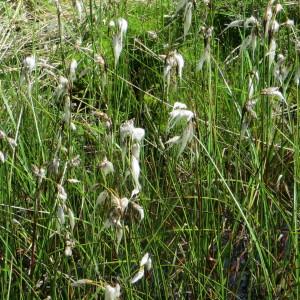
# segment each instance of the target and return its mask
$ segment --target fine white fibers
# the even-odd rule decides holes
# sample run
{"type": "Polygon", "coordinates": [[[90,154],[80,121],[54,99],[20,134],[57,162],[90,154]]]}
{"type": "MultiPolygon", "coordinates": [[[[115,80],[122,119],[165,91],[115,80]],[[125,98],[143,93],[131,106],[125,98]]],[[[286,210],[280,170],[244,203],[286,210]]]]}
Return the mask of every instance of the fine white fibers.
{"type": "Polygon", "coordinates": [[[63,225],[65,224],[65,215],[63,207],[60,204],[57,209],[57,217],[58,219],[60,224],[63,225]]]}
{"type": "Polygon", "coordinates": [[[128,135],[131,139],[131,140],[136,142],[141,143],[144,138],[145,134],[145,130],[142,128],[138,128],[134,126],[134,119],[127,121],[120,126],[120,132],[121,142],[123,143],[128,135]]]}
{"type": "Polygon", "coordinates": [[[149,253],[147,252],[142,258],[140,262],[140,266],[144,266],[147,262],[149,258],[149,253]]]}
{"type": "Polygon", "coordinates": [[[184,60],[182,55],[175,50],[173,51],[172,51],[167,55],[165,59],[164,72],[164,80],[168,81],[167,82],[167,85],[169,85],[171,77],[172,70],[176,70],[179,78],[180,80],[182,79],[182,75],[184,64],[184,60]]]}
{"type": "Polygon", "coordinates": [[[184,16],[184,38],[185,38],[191,26],[192,18],[192,9],[193,5],[192,2],[188,2],[185,7],[184,16]]]}
{"type": "Polygon", "coordinates": [[[77,10],[80,23],[82,21],[83,9],[83,4],[81,0],[76,0],[75,2],[75,6],[77,10]]]}
{"type": "Polygon", "coordinates": [[[63,201],[65,202],[67,199],[67,194],[63,186],[59,184],[57,186],[58,194],[58,198],[63,201]]]}
{"type": "Polygon", "coordinates": [[[132,176],[134,183],[134,188],[138,190],[142,189],[141,188],[141,185],[139,181],[140,171],[139,161],[137,160],[135,156],[132,155],[131,162],[131,166],[132,176]]]}
{"type": "Polygon", "coordinates": [[[34,55],[32,55],[27,57],[26,57],[23,62],[24,67],[30,74],[35,68],[36,64],[36,60],[34,55]]]}
{"type": "Polygon", "coordinates": [[[180,0],[177,5],[177,7],[175,13],[176,14],[184,7],[187,5],[188,1],[189,0],[180,0]]]}
{"type": "Polygon", "coordinates": [[[70,227],[72,232],[73,232],[75,225],[75,217],[73,212],[69,207],[68,210],[68,214],[70,227]]]}
{"type": "Polygon", "coordinates": [[[182,153],[185,149],[188,143],[192,140],[194,132],[193,127],[194,129],[192,121],[191,123],[190,121],[188,125],[185,129],[182,135],[180,143],[180,147],[179,151],[178,156],[182,154],[182,153]]]}
{"type": "Polygon", "coordinates": [[[144,271],[145,273],[144,267],[141,267],[133,278],[130,280],[131,284],[133,284],[137,282],[144,277],[144,271]]]}
{"type": "Polygon", "coordinates": [[[121,53],[123,48],[122,41],[122,36],[120,35],[115,35],[113,38],[113,49],[115,60],[115,66],[117,66],[120,56],[121,53]]]}
{"type": "Polygon", "coordinates": [[[261,92],[262,95],[271,96],[279,98],[279,100],[285,103],[286,103],[286,100],[282,93],[280,92],[278,87],[268,87],[270,88],[263,89],[261,92]]]}
{"type": "Polygon", "coordinates": [[[245,20],[244,27],[247,28],[258,25],[258,23],[257,19],[253,16],[250,17],[245,20]]]}
{"type": "Polygon", "coordinates": [[[97,198],[96,205],[96,206],[101,205],[99,206],[103,205],[109,196],[108,192],[105,190],[101,192],[97,198]]]}
{"type": "Polygon", "coordinates": [[[103,171],[104,176],[108,176],[107,175],[114,172],[114,168],[113,163],[108,160],[106,156],[102,162],[101,162],[100,166],[102,173],[103,171]]]}
{"type": "Polygon", "coordinates": [[[132,207],[139,213],[140,221],[141,221],[143,220],[145,215],[143,207],[136,203],[132,202],[132,207]]]}
{"type": "Polygon", "coordinates": [[[123,38],[125,37],[128,27],[128,23],[124,18],[120,18],[115,21],[117,22],[111,21],[110,20],[109,26],[112,28],[118,27],[117,28],[112,40],[114,57],[115,59],[115,67],[117,66],[123,47],[123,38]]]}
{"type": "Polygon", "coordinates": [[[208,44],[205,49],[204,52],[199,61],[196,68],[196,71],[201,71],[205,62],[209,62],[210,60],[210,45],[208,44]]]}
{"type": "Polygon", "coordinates": [[[70,64],[70,79],[72,83],[76,78],[76,70],[78,65],[76,60],[74,59],[73,59],[70,64]]]}
{"type": "Polygon", "coordinates": [[[176,102],[173,106],[173,110],[169,113],[168,128],[168,130],[170,130],[182,121],[181,125],[181,129],[183,125],[184,126],[182,130],[181,135],[176,135],[168,140],[167,140],[166,144],[167,144],[171,147],[176,144],[179,145],[179,150],[177,155],[180,156],[185,149],[188,143],[192,140],[194,133],[194,127],[192,119],[193,119],[194,115],[193,111],[188,110],[186,105],[185,104],[180,102],[176,102]]]}
{"type": "Polygon", "coordinates": [[[152,269],[152,261],[150,256],[149,253],[146,253],[142,258],[139,265],[140,265],[138,272],[134,275],[134,277],[130,280],[131,284],[133,284],[137,282],[144,277],[145,272],[145,268],[148,272],[149,271],[152,269]]]}
{"type": "Polygon", "coordinates": [[[179,102],[175,102],[173,106],[173,110],[182,109],[187,109],[187,105],[183,103],[179,102]]]}
{"type": "Polygon", "coordinates": [[[138,161],[139,161],[140,155],[140,144],[138,143],[134,143],[136,144],[133,144],[131,148],[132,154],[137,160],[138,161]]]}
{"type": "Polygon", "coordinates": [[[128,22],[123,18],[119,18],[118,20],[117,18],[117,23],[120,35],[123,36],[125,36],[128,28],[128,22]]]}
{"type": "Polygon", "coordinates": [[[174,53],[176,54],[174,55],[177,63],[177,70],[178,76],[180,80],[182,79],[182,75],[184,64],[184,60],[182,55],[178,53],[174,53]]]}
{"type": "Polygon", "coordinates": [[[121,295],[120,289],[121,290],[119,283],[118,285],[117,283],[115,287],[113,287],[110,285],[106,285],[105,290],[105,300],[117,300],[121,295]]]}
{"type": "Polygon", "coordinates": [[[184,109],[176,109],[169,113],[170,118],[169,119],[169,124],[168,128],[170,129],[172,128],[182,120],[184,120],[188,122],[194,117],[194,113],[191,111],[184,109]]]}
{"type": "Polygon", "coordinates": [[[5,162],[5,156],[3,152],[1,150],[0,153],[0,162],[3,163],[5,162]]]}
{"type": "Polygon", "coordinates": [[[144,138],[145,134],[145,130],[142,128],[133,128],[131,135],[132,136],[132,140],[140,143],[144,138]]]}

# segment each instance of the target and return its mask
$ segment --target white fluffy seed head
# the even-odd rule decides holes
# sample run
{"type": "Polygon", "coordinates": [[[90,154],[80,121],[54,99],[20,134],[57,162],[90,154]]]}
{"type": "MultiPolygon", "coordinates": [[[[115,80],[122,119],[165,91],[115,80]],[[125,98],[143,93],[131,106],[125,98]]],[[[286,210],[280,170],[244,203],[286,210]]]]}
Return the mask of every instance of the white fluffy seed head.
{"type": "Polygon", "coordinates": [[[105,177],[106,176],[109,174],[114,172],[114,168],[113,163],[108,160],[106,156],[102,162],[101,161],[100,168],[103,173],[105,177]]]}
{"type": "Polygon", "coordinates": [[[145,265],[147,262],[149,258],[149,253],[147,252],[142,258],[140,262],[140,265],[141,267],[145,265]]]}
{"type": "Polygon", "coordinates": [[[187,109],[187,108],[186,104],[179,102],[175,102],[173,106],[173,110],[183,109],[187,109]]]}
{"type": "Polygon", "coordinates": [[[134,128],[132,132],[132,140],[137,142],[140,143],[141,143],[145,136],[145,130],[142,128],[134,128]]]}
{"type": "Polygon", "coordinates": [[[182,75],[184,64],[184,60],[182,55],[178,53],[177,53],[174,55],[177,63],[177,70],[178,76],[180,80],[182,79],[182,75]]]}
{"type": "Polygon", "coordinates": [[[64,254],[65,252],[65,256],[70,257],[72,256],[72,248],[70,246],[66,246],[65,249],[64,254]]]}
{"type": "Polygon", "coordinates": [[[133,156],[132,155],[131,162],[131,168],[132,176],[134,183],[134,188],[140,191],[141,189],[141,185],[139,181],[140,172],[140,168],[139,161],[133,156]]]}
{"type": "Polygon", "coordinates": [[[194,113],[191,111],[184,109],[178,109],[171,111],[169,114],[169,129],[173,128],[173,127],[181,121],[183,120],[188,122],[194,117],[194,113]]]}
{"type": "Polygon", "coordinates": [[[5,156],[3,152],[1,150],[0,153],[0,162],[3,163],[5,162],[5,156]]]}
{"type": "Polygon", "coordinates": [[[63,201],[66,201],[67,199],[67,194],[64,188],[61,184],[58,184],[57,186],[58,194],[58,198],[63,201]]]}
{"type": "Polygon", "coordinates": [[[105,290],[105,300],[117,300],[121,295],[121,289],[119,284],[116,284],[115,288],[110,285],[106,285],[105,290]]]}
{"type": "Polygon", "coordinates": [[[119,33],[123,36],[125,36],[128,28],[128,24],[127,20],[126,20],[123,18],[119,18],[118,20],[117,18],[117,22],[119,33]]]}
{"type": "Polygon", "coordinates": [[[63,225],[65,224],[65,215],[63,207],[60,204],[57,209],[57,217],[58,219],[60,224],[63,225]]]}
{"type": "Polygon", "coordinates": [[[109,196],[108,192],[105,190],[101,192],[97,198],[96,205],[96,206],[101,205],[99,206],[103,205],[109,196]]]}
{"type": "Polygon", "coordinates": [[[76,70],[78,66],[77,61],[74,59],[73,59],[70,64],[70,71],[69,69],[70,76],[70,80],[73,82],[76,78],[76,70]]]}
{"type": "Polygon", "coordinates": [[[144,218],[144,216],[145,216],[143,207],[136,203],[132,202],[132,207],[138,212],[140,219],[141,222],[144,218]]]}
{"type": "Polygon", "coordinates": [[[68,214],[70,227],[72,232],[73,232],[75,225],[75,217],[73,212],[69,207],[68,210],[68,214]]]}
{"type": "Polygon", "coordinates": [[[257,25],[258,25],[258,23],[257,19],[253,16],[250,17],[245,20],[244,27],[247,28],[257,25]]]}
{"type": "Polygon", "coordinates": [[[184,38],[185,38],[191,26],[192,18],[192,9],[193,5],[192,2],[188,2],[185,7],[184,16],[184,38]]]}
{"type": "Polygon", "coordinates": [[[144,265],[143,267],[141,267],[137,273],[135,275],[130,281],[131,284],[133,284],[137,282],[144,277],[144,271],[145,273],[144,269],[144,265]]]}
{"type": "Polygon", "coordinates": [[[32,55],[27,57],[23,60],[23,64],[27,72],[30,73],[35,69],[36,63],[36,59],[34,55],[32,55]]]}

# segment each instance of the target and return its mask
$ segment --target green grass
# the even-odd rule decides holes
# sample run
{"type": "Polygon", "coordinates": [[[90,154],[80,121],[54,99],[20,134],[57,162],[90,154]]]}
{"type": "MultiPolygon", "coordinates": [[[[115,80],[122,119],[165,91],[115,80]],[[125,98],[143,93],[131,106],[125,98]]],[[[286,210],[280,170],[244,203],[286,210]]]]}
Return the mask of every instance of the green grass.
{"type": "Polygon", "coordinates": [[[176,3],[169,1],[84,1],[81,22],[75,8],[66,1],[60,1],[60,9],[49,1],[12,1],[0,3],[2,22],[0,33],[0,128],[6,135],[0,139],[0,149],[5,161],[0,163],[0,299],[104,299],[106,285],[120,284],[122,299],[300,299],[299,217],[298,201],[300,168],[299,153],[299,88],[293,79],[299,68],[299,4],[285,3],[276,18],[281,24],[289,17],[294,19],[295,25],[291,30],[283,25],[275,36],[277,44],[275,60],[270,67],[269,40],[264,37],[263,17],[267,1],[216,1],[208,7],[200,0],[192,10],[192,23],[187,38],[183,39],[183,9],[175,16],[176,3]],[[104,205],[97,205],[97,197],[104,191],[119,198],[130,198],[135,185],[132,173],[132,140],[121,141],[120,125],[133,118],[135,126],[146,129],[139,160],[141,191],[121,214],[121,208],[107,200],[104,205]],[[169,130],[169,115],[175,102],[183,102],[195,116],[189,123],[194,135],[180,155],[178,145],[171,146],[166,142],[176,135],[181,136],[188,123],[183,120],[169,130]],[[252,15],[258,18],[257,48],[232,51],[249,36],[252,28],[234,27],[222,32],[228,23],[237,19],[247,19],[252,15]],[[109,22],[121,16],[129,22],[118,66],[114,66],[112,41],[116,28],[109,28],[109,22]],[[172,69],[169,87],[164,80],[164,56],[176,49],[185,59],[182,81],[172,69]],[[134,285],[129,282],[138,271],[140,260],[148,252],[152,260],[152,270],[145,270],[145,276],[134,285]],[[286,57],[283,65],[289,72],[282,82],[275,75],[280,52],[286,57]],[[196,67],[208,41],[210,45],[210,59],[205,62],[201,71],[196,72],[196,67]],[[105,157],[114,164],[114,172],[105,176],[100,167],[105,157]],[[249,105],[249,82],[256,71],[259,77],[253,80],[255,105],[249,105]],[[264,95],[263,89],[278,87],[286,102],[273,95],[264,95]],[[30,73],[23,60],[31,55],[36,57],[36,66],[30,73]],[[71,84],[69,70],[72,59],[77,61],[76,79],[71,84]],[[61,75],[69,79],[69,84],[57,98],[61,75]],[[120,225],[105,228],[105,220],[119,217],[120,225]],[[203,28],[214,27],[211,38],[205,41],[203,28]],[[145,218],[141,221],[135,203],[144,208],[145,218]],[[63,185],[68,197],[59,194],[59,185],[63,185]],[[120,227],[124,233],[119,245],[117,240],[120,227]],[[86,283],[77,287],[73,284],[84,278],[86,283]],[[71,246],[73,255],[66,256],[66,249],[71,246]],[[149,35],[150,29],[158,35],[154,40],[149,35]],[[105,66],[99,64],[99,54],[104,58],[105,66]],[[65,216],[56,213],[61,207],[65,216]],[[73,164],[78,156],[81,163],[73,164]],[[70,110],[70,119],[65,115],[70,110]],[[45,176],[36,173],[45,171],[45,176]]]}

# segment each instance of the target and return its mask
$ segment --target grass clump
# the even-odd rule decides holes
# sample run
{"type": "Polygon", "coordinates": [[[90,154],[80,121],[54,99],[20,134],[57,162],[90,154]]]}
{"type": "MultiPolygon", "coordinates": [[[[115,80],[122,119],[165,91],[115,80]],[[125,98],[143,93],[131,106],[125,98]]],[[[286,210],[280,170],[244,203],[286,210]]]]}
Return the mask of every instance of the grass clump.
{"type": "Polygon", "coordinates": [[[0,177],[0,227],[0,289],[4,299],[299,299],[299,207],[298,202],[299,180],[299,118],[298,107],[300,75],[299,55],[300,51],[298,14],[294,7],[277,1],[244,2],[178,1],[98,1],[71,1],[52,1],[4,1],[0,6],[3,18],[0,33],[0,177]]]}

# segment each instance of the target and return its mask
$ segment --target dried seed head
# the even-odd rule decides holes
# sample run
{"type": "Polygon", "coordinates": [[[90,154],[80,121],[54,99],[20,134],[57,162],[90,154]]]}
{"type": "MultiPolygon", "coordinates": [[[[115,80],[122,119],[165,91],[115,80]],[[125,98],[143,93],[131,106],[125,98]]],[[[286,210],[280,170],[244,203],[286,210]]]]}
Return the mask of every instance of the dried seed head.
{"type": "Polygon", "coordinates": [[[0,130],[0,140],[1,140],[7,137],[6,136],[6,135],[4,131],[0,130]]]}
{"type": "Polygon", "coordinates": [[[188,2],[185,7],[184,16],[184,38],[185,38],[191,26],[192,18],[192,10],[193,6],[192,2],[188,2]]]}
{"type": "Polygon", "coordinates": [[[126,137],[130,136],[131,140],[136,142],[141,143],[144,138],[145,134],[145,130],[142,128],[138,128],[134,127],[134,119],[131,119],[120,125],[120,135],[122,144],[125,141],[126,137]]]}
{"type": "Polygon", "coordinates": [[[65,256],[70,257],[72,256],[72,248],[70,246],[66,246],[65,249],[64,254],[65,252],[65,256]]]}
{"type": "Polygon", "coordinates": [[[66,201],[67,199],[67,194],[64,188],[61,184],[58,184],[57,186],[58,194],[58,198],[63,201],[66,201]]]}
{"type": "Polygon", "coordinates": [[[183,109],[187,109],[187,108],[186,104],[179,102],[175,102],[173,106],[173,110],[183,109]]]}
{"type": "Polygon", "coordinates": [[[275,20],[273,20],[271,24],[271,30],[272,36],[278,32],[280,27],[280,24],[275,20]]]}
{"type": "Polygon", "coordinates": [[[140,267],[144,266],[147,262],[149,258],[149,253],[147,252],[142,258],[140,262],[140,267]]]}
{"type": "Polygon", "coordinates": [[[152,266],[152,261],[150,257],[149,253],[146,253],[142,258],[140,262],[140,266],[139,270],[134,277],[130,280],[131,284],[133,284],[137,282],[144,277],[145,269],[145,268],[149,271],[151,270],[152,266]]]}
{"type": "Polygon", "coordinates": [[[74,59],[73,58],[70,64],[69,75],[70,73],[70,80],[72,83],[75,79],[76,81],[76,70],[78,66],[77,61],[74,59]]]}
{"type": "Polygon", "coordinates": [[[96,205],[96,206],[101,205],[103,205],[109,196],[108,192],[105,190],[101,192],[97,198],[96,205]]]}
{"type": "Polygon", "coordinates": [[[133,284],[137,282],[144,277],[144,273],[145,273],[144,267],[141,267],[136,274],[130,281],[131,284],[133,284]]]}
{"type": "Polygon", "coordinates": [[[117,300],[121,295],[120,289],[120,285],[118,284],[117,283],[115,287],[113,287],[110,285],[106,285],[105,290],[105,300],[117,300]]]}
{"type": "Polygon", "coordinates": [[[77,11],[79,20],[80,22],[82,21],[83,9],[83,2],[80,0],[76,0],[75,2],[75,6],[77,11]]]}
{"type": "Polygon", "coordinates": [[[170,144],[168,145],[172,146],[179,143],[181,139],[181,136],[175,136],[173,137],[168,140],[167,140],[166,144],[170,144]]]}
{"type": "Polygon", "coordinates": [[[81,156],[77,155],[71,159],[70,162],[70,166],[72,167],[76,167],[80,165],[81,159],[80,161],[80,157],[81,156]]]}
{"type": "Polygon", "coordinates": [[[134,202],[132,202],[132,207],[138,212],[140,219],[141,222],[144,218],[144,216],[145,216],[143,207],[138,204],[134,202]]]}
{"type": "Polygon", "coordinates": [[[286,19],[288,20],[280,25],[285,26],[291,29],[292,28],[295,26],[294,20],[290,19],[286,19]]]}
{"type": "Polygon", "coordinates": [[[57,209],[57,217],[58,219],[60,224],[63,225],[65,224],[65,215],[63,207],[60,204],[57,209]]]}
{"type": "Polygon", "coordinates": [[[80,279],[76,281],[75,280],[72,284],[71,283],[72,287],[78,287],[88,284],[93,284],[93,281],[89,279],[80,279]]]}
{"type": "Polygon", "coordinates": [[[275,11],[274,9],[275,15],[276,15],[281,11],[283,10],[283,6],[279,3],[277,3],[275,7],[275,11]]]}
{"type": "Polygon", "coordinates": [[[153,40],[157,39],[158,37],[157,33],[154,31],[147,31],[148,37],[153,40]]]}
{"type": "Polygon", "coordinates": [[[171,76],[172,70],[177,70],[177,73],[180,80],[182,79],[182,72],[184,65],[184,60],[182,55],[177,52],[177,50],[175,50],[168,53],[168,54],[165,58],[164,75],[164,79],[169,83],[171,76]]]}
{"type": "Polygon", "coordinates": [[[75,225],[75,217],[73,212],[69,207],[68,210],[68,214],[70,227],[72,232],[73,232],[75,225]]]}
{"type": "Polygon", "coordinates": [[[52,161],[50,167],[51,171],[55,174],[57,175],[59,171],[60,161],[61,160],[57,157],[55,157],[52,161]]]}
{"type": "Polygon", "coordinates": [[[0,162],[3,163],[5,162],[5,156],[3,152],[1,150],[0,153],[0,162]]]}
{"type": "Polygon", "coordinates": [[[133,128],[132,133],[132,141],[137,141],[135,142],[141,143],[145,136],[145,130],[142,128],[133,128]]]}
{"type": "Polygon", "coordinates": [[[279,90],[279,88],[277,87],[268,87],[270,88],[266,88],[261,91],[261,93],[262,95],[271,96],[279,98],[282,102],[286,103],[286,99],[285,98],[279,90]]]}
{"type": "Polygon", "coordinates": [[[117,23],[118,28],[119,32],[122,36],[125,36],[128,28],[128,22],[123,18],[118,18],[116,23],[117,23]]]}
{"type": "Polygon", "coordinates": [[[250,17],[245,20],[244,27],[247,28],[254,26],[257,26],[258,24],[258,20],[253,16],[250,17]]]}
{"type": "Polygon", "coordinates": [[[33,55],[26,57],[23,61],[23,65],[25,69],[28,73],[30,73],[35,69],[36,63],[36,59],[34,55],[33,55]]]}
{"type": "Polygon", "coordinates": [[[194,113],[191,111],[184,109],[176,109],[169,113],[169,123],[168,128],[170,129],[172,128],[181,121],[184,120],[188,122],[194,117],[194,113]]]}
{"type": "Polygon", "coordinates": [[[95,62],[105,68],[106,66],[105,60],[103,56],[100,54],[96,54],[95,57],[95,62]]]}
{"type": "Polygon", "coordinates": [[[46,169],[42,167],[40,168],[35,165],[32,165],[32,170],[35,176],[37,176],[39,179],[40,180],[44,179],[46,175],[46,169]]]}
{"type": "Polygon", "coordinates": [[[194,133],[194,126],[192,122],[189,122],[187,127],[184,130],[182,134],[182,136],[180,142],[180,148],[178,154],[178,156],[182,154],[182,153],[185,149],[188,143],[192,140],[194,133]]]}
{"type": "Polygon", "coordinates": [[[134,189],[141,191],[141,185],[139,181],[140,171],[140,167],[139,162],[136,158],[136,157],[132,155],[131,162],[131,170],[132,176],[134,183],[134,189]]]}
{"type": "Polygon", "coordinates": [[[79,180],[75,178],[71,178],[67,179],[68,182],[72,184],[80,183],[80,180],[79,180]]]}
{"type": "Polygon", "coordinates": [[[102,162],[101,161],[100,168],[103,173],[105,177],[106,176],[109,174],[114,172],[114,167],[112,163],[113,162],[110,162],[107,158],[106,156],[102,162]]]}

